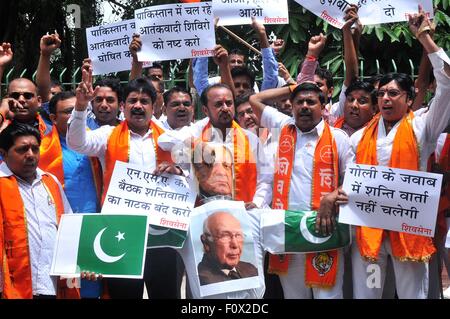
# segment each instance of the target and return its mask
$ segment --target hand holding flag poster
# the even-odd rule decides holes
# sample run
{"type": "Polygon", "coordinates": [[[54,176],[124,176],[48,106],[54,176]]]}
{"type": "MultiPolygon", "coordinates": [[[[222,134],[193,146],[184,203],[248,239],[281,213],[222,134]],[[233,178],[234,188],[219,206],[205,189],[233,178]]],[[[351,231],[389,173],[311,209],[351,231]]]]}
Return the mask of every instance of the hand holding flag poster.
{"type": "Polygon", "coordinates": [[[58,230],[57,241],[51,268],[51,275],[68,277],[79,276],[81,271],[88,271],[101,274],[105,277],[138,278],[143,278],[143,270],[148,227],[147,216],[135,215],[79,214],[62,215],[58,230]]]}
{"type": "Polygon", "coordinates": [[[338,223],[336,229],[331,236],[325,236],[315,233],[316,211],[267,210],[262,210],[261,221],[261,228],[263,240],[263,245],[267,251],[273,254],[288,253],[301,253],[327,251],[349,245],[351,242],[350,230],[348,225],[338,223]]]}

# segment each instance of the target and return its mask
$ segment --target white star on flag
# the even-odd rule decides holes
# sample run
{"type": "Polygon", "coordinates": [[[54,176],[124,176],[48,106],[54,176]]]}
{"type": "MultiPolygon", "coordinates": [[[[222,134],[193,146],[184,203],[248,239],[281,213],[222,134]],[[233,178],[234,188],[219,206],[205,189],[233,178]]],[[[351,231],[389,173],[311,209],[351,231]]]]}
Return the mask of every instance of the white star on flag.
{"type": "Polygon", "coordinates": [[[126,234],[124,233],[120,233],[122,232],[118,231],[118,234],[114,237],[118,239],[118,242],[120,242],[120,240],[125,240],[124,235],[126,234]]]}

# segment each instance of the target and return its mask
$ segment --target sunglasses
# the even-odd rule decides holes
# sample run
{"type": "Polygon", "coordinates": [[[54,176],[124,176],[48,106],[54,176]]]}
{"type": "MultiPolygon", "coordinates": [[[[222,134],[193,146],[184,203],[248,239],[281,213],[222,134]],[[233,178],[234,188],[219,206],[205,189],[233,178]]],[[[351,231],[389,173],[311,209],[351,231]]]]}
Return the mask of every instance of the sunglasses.
{"type": "Polygon", "coordinates": [[[29,100],[35,97],[35,94],[30,92],[13,92],[9,94],[9,98],[10,97],[17,100],[22,96],[27,100],[29,100]]]}

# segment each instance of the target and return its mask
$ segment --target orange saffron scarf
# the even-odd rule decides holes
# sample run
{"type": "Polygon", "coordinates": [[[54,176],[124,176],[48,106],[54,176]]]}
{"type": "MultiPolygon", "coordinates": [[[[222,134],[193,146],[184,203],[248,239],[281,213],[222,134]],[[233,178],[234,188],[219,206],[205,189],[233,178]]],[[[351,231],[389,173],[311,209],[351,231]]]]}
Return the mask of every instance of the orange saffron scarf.
{"type": "MultiPolygon", "coordinates": [[[[338,156],[337,147],[329,125],[324,122],[324,130],[317,143],[314,156],[311,204],[312,210],[318,210],[320,206],[320,200],[324,194],[332,192],[338,185],[338,156]]],[[[295,125],[287,125],[282,128],[279,141],[276,171],[274,177],[274,185],[272,205],[272,209],[289,209],[289,196],[291,177],[295,159],[295,150],[297,134],[295,125]]],[[[325,252],[313,253],[306,253],[305,278],[305,284],[310,287],[333,287],[336,279],[338,260],[338,256],[337,249],[325,252]],[[324,273],[319,270],[321,268],[317,263],[321,260],[325,260],[332,263],[329,271],[324,273]]],[[[288,273],[289,255],[270,255],[269,260],[269,273],[284,274],[288,273]]]]}
{"type": "MultiPolygon", "coordinates": [[[[374,228],[356,226],[356,239],[361,256],[367,260],[376,261],[383,239],[384,231],[389,236],[393,255],[401,261],[417,261],[426,262],[436,250],[432,242],[432,239],[428,237],[374,228]]],[[[419,160],[420,154],[416,138],[412,126],[412,121],[415,114],[411,111],[402,118],[396,133],[393,143],[389,167],[413,170],[419,170],[419,160]]],[[[356,162],[359,164],[378,165],[377,154],[377,144],[378,128],[381,114],[378,114],[369,122],[357,147],[356,154],[356,162]]]]}
{"type": "MultiPolygon", "coordinates": [[[[10,299],[29,299],[33,298],[32,291],[32,282],[31,263],[29,254],[28,231],[24,204],[19,189],[16,178],[12,176],[0,178],[0,263],[3,269],[3,298],[10,299]]],[[[55,205],[56,213],[56,218],[58,225],[61,216],[64,212],[64,207],[62,197],[59,186],[51,176],[43,174],[42,179],[43,184],[50,198],[55,205]]],[[[79,293],[78,289],[69,289],[66,284],[66,280],[58,280],[58,286],[57,291],[58,297],[64,296],[67,298],[79,298],[79,293]]]]}
{"type": "Polygon", "coordinates": [[[342,129],[343,126],[345,122],[345,118],[343,117],[339,117],[334,124],[334,127],[337,128],[342,129]]]}
{"type": "MultiPolygon", "coordinates": [[[[63,161],[62,149],[58,132],[56,127],[53,125],[52,131],[43,138],[40,147],[40,154],[39,167],[43,170],[52,174],[55,175],[63,187],[65,182],[64,180],[63,161]]],[[[90,163],[98,200],[101,198],[102,184],[102,179],[101,166],[99,160],[94,157],[89,157],[90,163]]]]}
{"type": "MultiPolygon", "coordinates": [[[[103,176],[103,187],[102,203],[103,203],[109,186],[116,161],[129,162],[129,152],[130,134],[126,120],[114,128],[108,140],[105,156],[105,168],[103,176]]],[[[163,162],[173,163],[170,152],[163,151],[158,145],[157,141],[160,135],[164,133],[164,130],[151,121],[150,123],[150,127],[152,131],[153,143],[155,149],[156,165],[158,165],[163,162]]]]}
{"type": "MultiPolygon", "coordinates": [[[[253,154],[248,137],[240,126],[234,121],[232,122],[233,136],[233,159],[234,173],[233,198],[238,201],[252,202],[256,191],[257,175],[256,163],[253,154]]],[[[202,131],[202,142],[210,142],[212,126],[210,122],[209,122],[202,131]]]]}

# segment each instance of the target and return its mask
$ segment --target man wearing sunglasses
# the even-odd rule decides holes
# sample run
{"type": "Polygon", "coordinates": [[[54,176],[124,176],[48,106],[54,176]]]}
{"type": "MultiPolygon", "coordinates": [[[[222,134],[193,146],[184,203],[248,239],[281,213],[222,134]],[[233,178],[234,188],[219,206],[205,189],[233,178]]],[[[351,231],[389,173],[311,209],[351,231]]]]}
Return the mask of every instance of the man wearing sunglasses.
{"type": "MultiPolygon", "coordinates": [[[[428,159],[435,149],[438,138],[447,125],[450,118],[450,59],[435,43],[428,32],[433,28],[419,4],[419,13],[409,17],[409,27],[428,54],[437,82],[436,94],[428,112],[419,116],[415,115],[411,109],[414,99],[414,87],[412,79],[407,74],[391,73],[384,76],[380,80],[377,95],[380,112],[365,127],[352,135],[351,144],[356,156],[355,163],[392,167],[426,172],[428,159]]],[[[428,261],[436,250],[430,237],[358,226],[356,230],[356,244],[352,244],[353,291],[355,298],[381,298],[386,272],[386,265],[389,254],[392,258],[395,274],[396,287],[399,298],[422,299],[427,298],[428,282],[428,261]],[[366,271],[371,264],[379,265],[381,280],[380,288],[367,286],[368,278],[372,273],[366,271]]]]}
{"type": "Polygon", "coordinates": [[[41,134],[41,137],[50,132],[51,128],[47,125],[38,113],[38,111],[41,105],[41,98],[37,93],[37,88],[33,82],[25,78],[18,78],[9,83],[7,95],[8,103],[3,105],[8,105],[9,109],[12,113],[13,117],[13,121],[17,121],[19,123],[27,124],[38,129],[41,134]]]}

